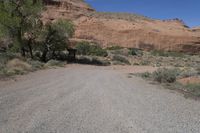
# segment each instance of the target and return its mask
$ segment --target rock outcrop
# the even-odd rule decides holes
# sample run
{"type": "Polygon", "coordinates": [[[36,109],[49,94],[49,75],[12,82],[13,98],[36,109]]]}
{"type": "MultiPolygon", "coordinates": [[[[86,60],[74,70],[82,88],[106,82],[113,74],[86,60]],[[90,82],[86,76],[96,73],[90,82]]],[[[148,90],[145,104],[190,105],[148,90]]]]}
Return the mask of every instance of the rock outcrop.
{"type": "Polygon", "coordinates": [[[134,47],[147,50],[158,49],[156,50],[179,51],[184,52],[199,53],[200,49],[200,29],[198,28],[191,29],[185,25],[182,21],[178,19],[168,20],[156,20],[146,17],[134,14],[120,13],[103,13],[97,12],[86,3],[82,0],[50,0],[53,2],[46,3],[46,10],[43,14],[43,21],[46,22],[50,21],[54,21],[58,19],[69,19],[73,21],[76,29],[73,41],[74,40],[82,40],[96,42],[105,47],[116,45],[124,47],[134,47]]]}

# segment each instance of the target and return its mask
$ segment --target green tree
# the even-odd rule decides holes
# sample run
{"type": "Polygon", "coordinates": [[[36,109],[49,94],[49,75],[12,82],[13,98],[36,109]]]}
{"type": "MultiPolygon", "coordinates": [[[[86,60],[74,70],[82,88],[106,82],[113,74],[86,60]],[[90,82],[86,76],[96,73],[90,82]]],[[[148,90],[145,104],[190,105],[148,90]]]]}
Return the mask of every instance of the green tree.
{"type": "Polygon", "coordinates": [[[106,50],[102,48],[97,44],[90,43],[85,41],[77,43],[76,47],[77,51],[78,54],[83,55],[88,55],[97,56],[101,56],[106,57],[108,54],[106,50]]]}
{"type": "Polygon", "coordinates": [[[90,48],[91,46],[89,42],[84,41],[82,42],[78,42],[76,46],[76,47],[78,54],[83,55],[90,55],[90,48]]]}
{"type": "Polygon", "coordinates": [[[25,56],[25,52],[26,46],[24,42],[24,40],[26,40],[25,34],[30,35],[32,30],[36,28],[36,25],[41,24],[40,20],[39,22],[40,13],[42,10],[42,0],[1,0],[0,3],[0,27],[2,32],[10,37],[13,41],[14,47],[21,52],[22,56],[25,56]]]}
{"type": "Polygon", "coordinates": [[[47,54],[52,54],[53,57],[55,57],[55,53],[58,52],[60,52],[66,50],[69,43],[69,38],[73,36],[74,32],[74,28],[72,23],[70,21],[58,20],[57,22],[50,24],[46,24],[41,31],[41,32],[38,39],[39,48],[39,52],[40,50],[42,54],[41,56],[41,60],[45,62],[47,61],[47,54]]]}

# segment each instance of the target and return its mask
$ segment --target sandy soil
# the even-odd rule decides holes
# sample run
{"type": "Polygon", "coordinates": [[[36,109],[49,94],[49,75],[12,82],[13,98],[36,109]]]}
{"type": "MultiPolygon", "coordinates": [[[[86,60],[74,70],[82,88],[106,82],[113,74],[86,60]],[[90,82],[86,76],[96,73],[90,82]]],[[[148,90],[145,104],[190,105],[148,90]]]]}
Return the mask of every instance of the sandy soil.
{"type": "Polygon", "coordinates": [[[200,77],[190,77],[186,78],[180,79],[177,81],[184,85],[191,84],[200,84],[200,77]]]}
{"type": "MultiPolygon", "coordinates": [[[[16,81],[12,81],[0,82],[0,133],[14,133],[18,132],[39,133],[119,133],[198,133],[200,130],[200,102],[190,99],[186,99],[180,94],[171,90],[162,89],[162,87],[149,84],[145,81],[139,78],[133,77],[131,78],[126,75],[135,71],[136,67],[113,67],[80,66],[78,65],[68,65],[66,68],[52,69],[40,71],[23,76],[18,77],[16,81]]],[[[136,68],[142,72],[141,68],[136,68]]]]}

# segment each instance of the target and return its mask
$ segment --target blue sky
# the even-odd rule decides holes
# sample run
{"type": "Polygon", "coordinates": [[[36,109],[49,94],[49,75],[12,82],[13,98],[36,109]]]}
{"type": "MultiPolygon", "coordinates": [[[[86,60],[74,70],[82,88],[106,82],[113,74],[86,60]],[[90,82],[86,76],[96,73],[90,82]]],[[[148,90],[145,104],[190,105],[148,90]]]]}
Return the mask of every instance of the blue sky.
{"type": "Polygon", "coordinates": [[[94,8],[98,11],[115,12],[124,12],[135,13],[150,17],[150,18],[159,19],[167,19],[178,18],[183,20],[188,26],[192,27],[196,26],[200,26],[200,0],[84,0],[88,3],[94,8]]]}

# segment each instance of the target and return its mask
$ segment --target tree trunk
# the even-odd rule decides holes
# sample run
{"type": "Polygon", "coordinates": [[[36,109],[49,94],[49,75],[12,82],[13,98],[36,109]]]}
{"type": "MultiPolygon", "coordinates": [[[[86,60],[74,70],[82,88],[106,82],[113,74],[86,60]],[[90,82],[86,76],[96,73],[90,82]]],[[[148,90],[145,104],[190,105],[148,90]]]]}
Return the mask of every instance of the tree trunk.
{"type": "Polygon", "coordinates": [[[41,61],[46,62],[46,58],[48,51],[49,50],[45,49],[42,54],[41,61]]]}
{"type": "Polygon", "coordinates": [[[32,40],[30,39],[29,38],[27,45],[28,46],[31,58],[33,59],[33,53],[31,44],[32,40]]]}
{"type": "Polygon", "coordinates": [[[25,49],[23,46],[21,49],[21,54],[24,58],[26,56],[25,49]]]}
{"type": "Polygon", "coordinates": [[[17,40],[19,44],[18,45],[20,46],[21,54],[24,58],[26,56],[25,51],[24,45],[22,41],[22,35],[21,28],[19,28],[18,31],[17,36],[17,40]]]}

